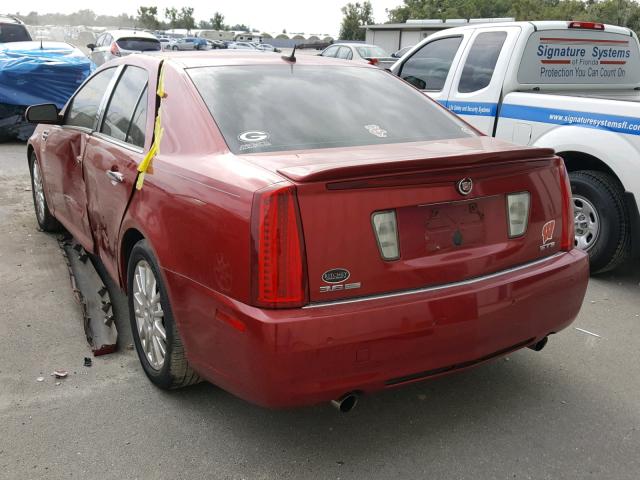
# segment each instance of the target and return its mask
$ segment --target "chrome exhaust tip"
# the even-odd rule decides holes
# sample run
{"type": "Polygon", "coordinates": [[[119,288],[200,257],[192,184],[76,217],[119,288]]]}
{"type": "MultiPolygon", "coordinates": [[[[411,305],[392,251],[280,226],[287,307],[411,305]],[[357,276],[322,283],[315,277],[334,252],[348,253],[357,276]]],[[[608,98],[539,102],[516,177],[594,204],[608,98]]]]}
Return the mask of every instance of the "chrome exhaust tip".
{"type": "Polygon", "coordinates": [[[545,337],[536,343],[528,346],[528,348],[533,350],[537,352],[541,351],[546,345],[548,341],[548,337],[545,337]]]}
{"type": "Polygon", "coordinates": [[[359,394],[351,392],[344,395],[338,399],[331,401],[331,405],[343,413],[347,413],[351,411],[358,404],[359,394]]]}

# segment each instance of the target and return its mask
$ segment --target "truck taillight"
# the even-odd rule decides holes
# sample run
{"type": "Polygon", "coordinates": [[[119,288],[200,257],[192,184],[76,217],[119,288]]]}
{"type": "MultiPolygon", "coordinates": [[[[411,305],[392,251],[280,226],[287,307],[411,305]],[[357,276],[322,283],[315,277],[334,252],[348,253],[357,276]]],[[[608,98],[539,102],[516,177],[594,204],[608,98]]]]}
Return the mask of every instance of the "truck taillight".
{"type": "Polygon", "coordinates": [[[573,249],[575,241],[574,222],[573,205],[570,181],[563,160],[559,160],[560,179],[562,194],[562,202],[563,206],[562,211],[562,233],[560,249],[564,251],[569,251],[573,249]]]}
{"type": "Polygon", "coordinates": [[[253,289],[253,301],[256,306],[268,308],[293,308],[303,306],[308,300],[306,276],[306,264],[303,237],[295,187],[291,185],[286,187],[278,186],[268,188],[255,193],[253,201],[252,218],[253,262],[252,267],[253,289]]]}
{"type": "Polygon", "coordinates": [[[116,42],[113,42],[111,45],[110,49],[110,53],[115,56],[121,56],[121,53],[119,48],[116,42]]]}
{"type": "Polygon", "coordinates": [[[570,21],[567,28],[580,29],[601,30],[605,30],[605,26],[601,23],[592,22],[570,21]]]}

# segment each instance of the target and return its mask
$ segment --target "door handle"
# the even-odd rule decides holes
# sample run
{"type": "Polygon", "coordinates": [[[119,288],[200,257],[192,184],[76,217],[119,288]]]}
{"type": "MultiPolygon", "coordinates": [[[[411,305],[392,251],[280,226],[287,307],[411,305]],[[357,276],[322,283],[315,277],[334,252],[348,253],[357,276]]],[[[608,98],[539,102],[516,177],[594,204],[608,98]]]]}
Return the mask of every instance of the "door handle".
{"type": "Polygon", "coordinates": [[[110,180],[113,185],[115,185],[118,183],[122,183],[124,180],[124,175],[121,173],[116,171],[110,170],[106,171],[107,176],[110,180]]]}

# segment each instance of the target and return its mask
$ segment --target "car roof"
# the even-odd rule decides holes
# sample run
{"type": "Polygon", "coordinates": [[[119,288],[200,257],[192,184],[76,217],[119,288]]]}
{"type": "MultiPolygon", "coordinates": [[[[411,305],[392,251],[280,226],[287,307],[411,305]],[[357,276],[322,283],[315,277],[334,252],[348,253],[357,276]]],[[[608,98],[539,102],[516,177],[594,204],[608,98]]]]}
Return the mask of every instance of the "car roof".
{"type": "MultiPolygon", "coordinates": [[[[274,53],[255,50],[235,50],[218,50],[194,52],[163,52],[151,53],[147,52],[122,58],[123,62],[132,57],[145,56],[162,59],[181,69],[215,66],[265,65],[284,65],[289,64],[283,57],[282,53],[274,53]]],[[[345,60],[324,57],[316,55],[300,54],[296,56],[296,65],[311,65],[320,66],[324,65],[345,66],[363,68],[377,68],[369,65],[345,60]]]]}
{"type": "Polygon", "coordinates": [[[137,37],[151,39],[158,39],[154,34],[141,30],[125,29],[119,29],[117,30],[113,30],[105,32],[110,34],[114,39],[117,39],[125,37],[137,37]]]}
{"type": "Polygon", "coordinates": [[[25,24],[21,20],[16,17],[9,15],[1,15],[0,13],[0,23],[8,23],[15,24],[23,25],[25,24]]]}

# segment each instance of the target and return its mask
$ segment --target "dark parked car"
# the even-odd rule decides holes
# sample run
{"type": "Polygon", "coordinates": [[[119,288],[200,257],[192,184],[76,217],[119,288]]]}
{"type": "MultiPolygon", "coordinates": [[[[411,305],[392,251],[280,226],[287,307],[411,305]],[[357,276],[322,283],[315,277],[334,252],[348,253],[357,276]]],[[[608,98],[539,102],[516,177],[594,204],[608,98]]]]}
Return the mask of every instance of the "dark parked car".
{"type": "Polygon", "coordinates": [[[0,15],[0,43],[31,41],[32,39],[24,23],[16,17],[0,15]]]}
{"type": "Polygon", "coordinates": [[[574,248],[570,187],[563,162],[551,149],[521,147],[483,136],[406,82],[368,64],[301,55],[297,59],[244,51],[171,56],[132,55],[103,66],[83,85],[60,113],[52,104],[30,107],[26,117],[40,124],[27,146],[36,216],[41,229],[51,232],[63,225],[87,251],[99,257],[115,282],[127,293],[134,341],[143,369],[152,382],[163,388],[182,387],[204,378],[241,397],[264,406],[285,407],[333,400],[344,411],[353,407],[359,395],[403,385],[470,367],[527,346],[541,350],[549,335],[569,326],[579,311],[588,281],[587,254],[574,248]],[[150,168],[146,156],[159,137],[154,125],[158,117],[164,133],[150,168]],[[165,90],[156,93],[160,77],[165,90]]]}

